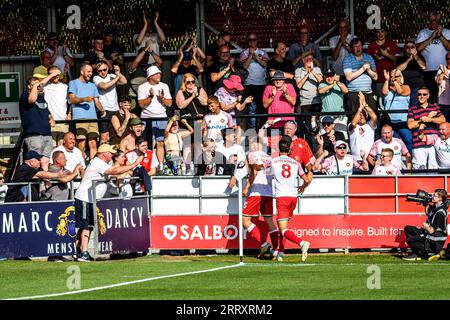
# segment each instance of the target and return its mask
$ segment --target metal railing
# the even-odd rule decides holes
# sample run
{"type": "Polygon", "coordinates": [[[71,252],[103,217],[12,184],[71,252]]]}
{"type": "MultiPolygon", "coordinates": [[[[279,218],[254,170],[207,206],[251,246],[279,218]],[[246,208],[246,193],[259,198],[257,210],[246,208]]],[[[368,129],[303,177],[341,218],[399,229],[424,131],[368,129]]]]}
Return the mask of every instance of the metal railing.
{"type": "MultiPolygon", "coordinates": [[[[296,214],[323,215],[343,215],[374,214],[381,215],[414,214],[424,214],[420,211],[399,211],[400,199],[414,193],[399,192],[399,176],[369,176],[351,175],[353,176],[315,176],[311,185],[303,194],[298,195],[296,214]],[[375,179],[394,179],[395,192],[349,192],[349,182],[351,178],[363,178],[368,180],[375,179]],[[359,198],[377,198],[385,200],[389,198],[395,198],[395,204],[392,211],[376,211],[368,209],[367,211],[351,211],[350,200],[359,198]],[[329,180],[340,179],[343,185],[336,193],[331,190],[324,190],[322,186],[330,186],[329,180]],[[309,209],[312,204],[316,207],[320,205],[323,212],[313,212],[309,209]],[[337,200],[340,203],[338,207],[334,207],[333,200],[337,200]],[[335,211],[330,213],[330,208],[335,211]],[[316,191],[310,191],[314,187],[316,191]],[[318,187],[322,188],[317,191],[318,187]]],[[[170,177],[151,177],[153,187],[160,188],[157,182],[166,180],[173,181],[174,186],[181,180],[197,181],[192,186],[199,192],[187,194],[180,194],[176,192],[174,187],[167,188],[164,192],[159,191],[156,195],[153,188],[149,194],[134,195],[130,197],[124,197],[120,196],[97,199],[96,186],[102,183],[107,183],[116,178],[93,180],[91,191],[94,209],[98,202],[117,199],[123,200],[130,199],[147,198],[148,216],[173,216],[194,215],[190,213],[183,213],[181,209],[174,213],[170,213],[171,209],[166,207],[166,213],[163,206],[155,210],[155,203],[161,200],[173,200],[172,205],[182,208],[189,204],[182,200],[198,200],[198,216],[205,215],[209,216],[222,215],[236,216],[241,208],[239,206],[241,187],[225,192],[230,176],[186,177],[188,176],[170,177]],[[206,213],[203,206],[203,201],[213,199],[226,202],[221,203],[227,208],[224,212],[206,213]],[[217,194],[210,191],[205,193],[204,181],[223,180],[223,187],[217,187],[217,194]],[[232,207],[237,204],[237,212],[233,212],[232,207]],[[175,201],[179,201],[178,205],[175,201]]],[[[73,201],[75,192],[73,188],[73,180],[69,183],[70,193],[70,199],[64,200],[53,200],[39,201],[39,203],[49,203],[73,201]]],[[[6,185],[23,185],[29,187],[28,202],[20,202],[20,204],[31,203],[31,186],[41,182],[28,182],[26,183],[10,183],[6,185]]],[[[449,175],[433,175],[426,178],[443,178],[443,188],[447,191],[449,175]]],[[[432,192],[431,187],[435,188],[435,181],[430,181],[430,187],[426,188],[428,182],[424,181],[423,189],[432,192]]],[[[298,178],[297,182],[299,186],[302,181],[298,178]]],[[[5,203],[0,205],[6,205],[19,203],[5,203]]],[[[407,178],[421,177],[412,175],[407,178]]],[[[159,204],[165,206],[164,202],[159,204]]],[[[216,208],[220,208],[219,203],[216,208]]],[[[246,180],[241,181],[245,184],[246,180]]]]}

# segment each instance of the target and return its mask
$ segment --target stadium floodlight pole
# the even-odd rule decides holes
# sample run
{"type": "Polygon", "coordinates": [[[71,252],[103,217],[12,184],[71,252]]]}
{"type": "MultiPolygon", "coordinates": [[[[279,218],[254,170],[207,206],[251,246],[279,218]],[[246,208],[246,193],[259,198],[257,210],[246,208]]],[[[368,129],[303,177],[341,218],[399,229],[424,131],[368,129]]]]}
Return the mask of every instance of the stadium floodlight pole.
{"type": "Polygon", "coordinates": [[[239,234],[239,248],[240,264],[244,264],[243,247],[243,235],[244,231],[243,222],[243,211],[242,209],[243,205],[242,184],[242,178],[238,176],[237,180],[238,192],[238,214],[239,234]]]}

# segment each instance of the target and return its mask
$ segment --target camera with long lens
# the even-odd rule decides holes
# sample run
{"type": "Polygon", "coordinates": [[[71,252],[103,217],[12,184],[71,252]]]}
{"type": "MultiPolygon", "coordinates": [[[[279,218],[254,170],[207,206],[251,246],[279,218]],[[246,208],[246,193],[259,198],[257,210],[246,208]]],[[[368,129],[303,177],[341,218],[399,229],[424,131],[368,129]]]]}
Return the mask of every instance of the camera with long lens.
{"type": "Polygon", "coordinates": [[[410,202],[414,202],[424,205],[422,206],[427,206],[433,199],[433,195],[423,190],[419,189],[418,189],[415,195],[412,195],[408,194],[406,198],[406,201],[410,202]]]}

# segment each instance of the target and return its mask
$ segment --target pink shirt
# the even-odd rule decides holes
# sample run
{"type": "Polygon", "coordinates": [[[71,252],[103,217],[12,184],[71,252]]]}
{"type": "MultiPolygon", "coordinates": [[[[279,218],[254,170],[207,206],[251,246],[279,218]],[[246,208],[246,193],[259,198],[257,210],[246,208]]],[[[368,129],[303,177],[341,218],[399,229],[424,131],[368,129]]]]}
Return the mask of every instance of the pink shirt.
{"type": "MultiPolygon", "coordinates": [[[[294,113],[294,106],[289,103],[283,95],[283,90],[278,90],[273,101],[268,109],[268,114],[285,113],[294,113]]],[[[266,86],[263,95],[263,101],[267,99],[272,96],[273,85],[270,84],[266,86]]],[[[297,96],[294,88],[292,84],[286,83],[288,95],[296,99],[297,96]]],[[[296,117],[281,117],[282,121],[276,123],[273,127],[283,127],[287,120],[294,120],[296,117]]],[[[274,117],[269,117],[269,121],[275,119],[274,117]]]]}
{"type": "Polygon", "coordinates": [[[361,168],[361,164],[350,154],[346,154],[343,160],[341,160],[334,156],[331,156],[325,159],[322,164],[322,168],[326,171],[327,175],[352,175],[354,168],[358,169],[361,168]],[[337,163],[336,161],[337,158],[337,163]]]}
{"type": "Polygon", "coordinates": [[[388,148],[393,150],[394,154],[392,161],[394,165],[400,168],[402,167],[402,155],[406,156],[409,152],[406,146],[402,140],[394,137],[389,144],[382,139],[377,140],[373,145],[369,153],[374,158],[377,154],[381,154],[381,149],[388,148]]]}

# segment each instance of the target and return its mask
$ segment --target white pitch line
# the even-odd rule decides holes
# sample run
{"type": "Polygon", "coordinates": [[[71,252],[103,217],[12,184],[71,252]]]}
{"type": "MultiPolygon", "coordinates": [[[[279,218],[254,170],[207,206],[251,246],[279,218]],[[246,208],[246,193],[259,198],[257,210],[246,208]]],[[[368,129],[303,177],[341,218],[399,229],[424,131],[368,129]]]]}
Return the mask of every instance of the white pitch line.
{"type": "Polygon", "coordinates": [[[234,265],[216,268],[197,271],[176,274],[154,277],[138,280],[110,285],[81,290],[58,293],[53,294],[24,297],[5,299],[6,300],[23,300],[40,299],[70,295],[96,291],[135,284],[147,282],[156,280],[186,276],[217,271],[241,266],[244,264],[236,264],[234,265]]]}
{"type": "Polygon", "coordinates": [[[288,266],[299,267],[322,266],[362,266],[377,265],[381,267],[384,266],[409,266],[407,265],[416,266],[427,266],[425,267],[434,266],[448,266],[448,264],[423,263],[414,262],[414,263],[409,262],[409,263],[406,262],[401,264],[389,263],[378,264],[376,263],[338,263],[334,264],[326,263],[293,263],[275,262],[272,263],[245,263],[246,266],[251,266],[251,267],[255,266],[266,267],[284,267],[288,266]]]}

